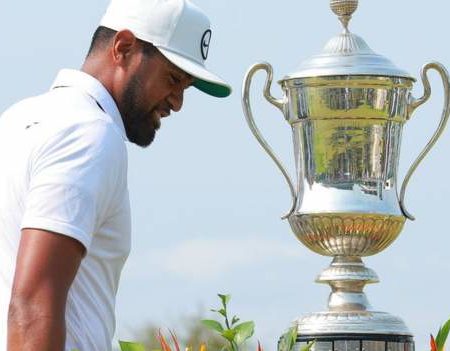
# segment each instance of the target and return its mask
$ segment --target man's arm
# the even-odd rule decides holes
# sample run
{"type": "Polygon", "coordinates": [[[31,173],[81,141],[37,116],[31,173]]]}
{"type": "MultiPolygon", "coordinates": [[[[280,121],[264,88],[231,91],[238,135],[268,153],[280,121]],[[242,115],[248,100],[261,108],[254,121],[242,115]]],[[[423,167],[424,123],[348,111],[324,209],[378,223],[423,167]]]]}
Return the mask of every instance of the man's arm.
{"type": "Polygon", "coordinates": [[[85,252],[84,246],[76,240],[67,236],[37,229],[23,229],[18,253],[14,280],[8,315],[8,351],[64,351],[65,337],[65,311],[67,295],[85,252]]]}

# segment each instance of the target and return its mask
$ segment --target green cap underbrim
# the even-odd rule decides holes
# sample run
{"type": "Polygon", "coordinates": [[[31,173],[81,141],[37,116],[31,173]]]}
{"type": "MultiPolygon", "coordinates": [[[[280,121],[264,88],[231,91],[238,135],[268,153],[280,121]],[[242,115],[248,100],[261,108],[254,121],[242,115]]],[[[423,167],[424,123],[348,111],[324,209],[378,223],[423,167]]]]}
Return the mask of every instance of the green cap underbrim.
{"type": "Polygon", "coordinates": [[[201,91],[210,95],[216,97],[222,98],[227,97],[231,94],[232,90],[231,87],[214,83],[208,82],[200,79],[196,79],[192,85],[201,91]]]}

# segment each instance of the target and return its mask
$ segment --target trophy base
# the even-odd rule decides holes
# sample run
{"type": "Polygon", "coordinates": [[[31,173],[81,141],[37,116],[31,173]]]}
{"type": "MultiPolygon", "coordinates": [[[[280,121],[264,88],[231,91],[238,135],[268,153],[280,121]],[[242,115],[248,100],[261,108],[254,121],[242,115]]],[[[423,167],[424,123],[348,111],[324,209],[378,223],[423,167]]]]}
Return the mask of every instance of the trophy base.
{"type": "Polygon", "coordinates": [[[312,342],[315,342],[311,348],[312,351],[414,351],[415,347],[413,337],[411,336],[388,334],[334,334],[332,335],[313,335],[309,336],[305,335],[299,335],[294,346],[293,351],[301,351],[312,342]]]}
{"type": "Polygon", "coordinates": [[[322,312],[307,314],[294,321],[294,325],[297,329],[297,338],[293,351],[302,351],[309,343],[313,342],[311,349],[313,351],[414,351],[414,341],[411,333],[403,321],[399,318],[384,312],[370,311],[364,312],[322,312]]]}
{"type": "Polygon", "coordinates": [[[412,336],[411,332],[400,318],[384,312],[371,311],[357,312],[338,312],[329,311],[325,312],[311,313],[301,317],[294,322],[297,327],[298,335],[311,336],[317,337],[322,336],[353,334],[390,335],[412,336]]]}
{"type": "Polygon", "coordinates": [[[354,256],[335,256],[330,266],[321,273],[316,280],[316,282],[329,284],[332,290],[328,300],[328,311],[307,314],[294,321],[294,326],[297,330],[296,346],[293,350],[300,350],[310,342],[314,341],[311,351],[414,351],[414,341],[411,333],[403,321],[399,318],[388,313],[373,310],[363,290],[365,285],[378,282],[378,277],[373,270],[365,266],[360,257],[354,256]]]}

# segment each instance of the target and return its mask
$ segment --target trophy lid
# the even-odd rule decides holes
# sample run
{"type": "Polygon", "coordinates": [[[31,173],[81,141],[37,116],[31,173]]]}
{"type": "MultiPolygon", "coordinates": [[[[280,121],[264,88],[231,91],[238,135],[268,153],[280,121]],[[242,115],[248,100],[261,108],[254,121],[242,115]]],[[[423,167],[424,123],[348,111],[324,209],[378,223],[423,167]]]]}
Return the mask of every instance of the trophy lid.
{"type": "Polygon", "coordinates": [[[351,17],[358,7],[358,0],[330,0],[330,6],[332,10],[338,17],[344,28],[343,32],[337,36],[333,37],[326,45],[321,54],[312,57],[301,63],[297,70],[284,78],[288,79],[331,76],[354,75],[363,75],[397,77],[406,78],[415,80],[410,74],[394,65],[390,60],[385,57],[375,53],[366,43],[362,38],[350,32],[348,26],[351,17]]]}

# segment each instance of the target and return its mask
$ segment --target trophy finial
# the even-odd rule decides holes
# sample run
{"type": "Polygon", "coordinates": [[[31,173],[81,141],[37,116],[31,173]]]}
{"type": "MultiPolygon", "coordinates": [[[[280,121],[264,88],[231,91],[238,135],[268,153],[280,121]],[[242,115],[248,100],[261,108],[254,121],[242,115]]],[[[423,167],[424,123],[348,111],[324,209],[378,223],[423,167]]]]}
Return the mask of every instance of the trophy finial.
{"type": "Polygon", "coordinates": [[[336,14],[343,25],[346,32],[348,32],[348,25],[353,13],[355,12],[358,6],[358,0],[330,0],[330,6],[333,12],[336,14]]]}

